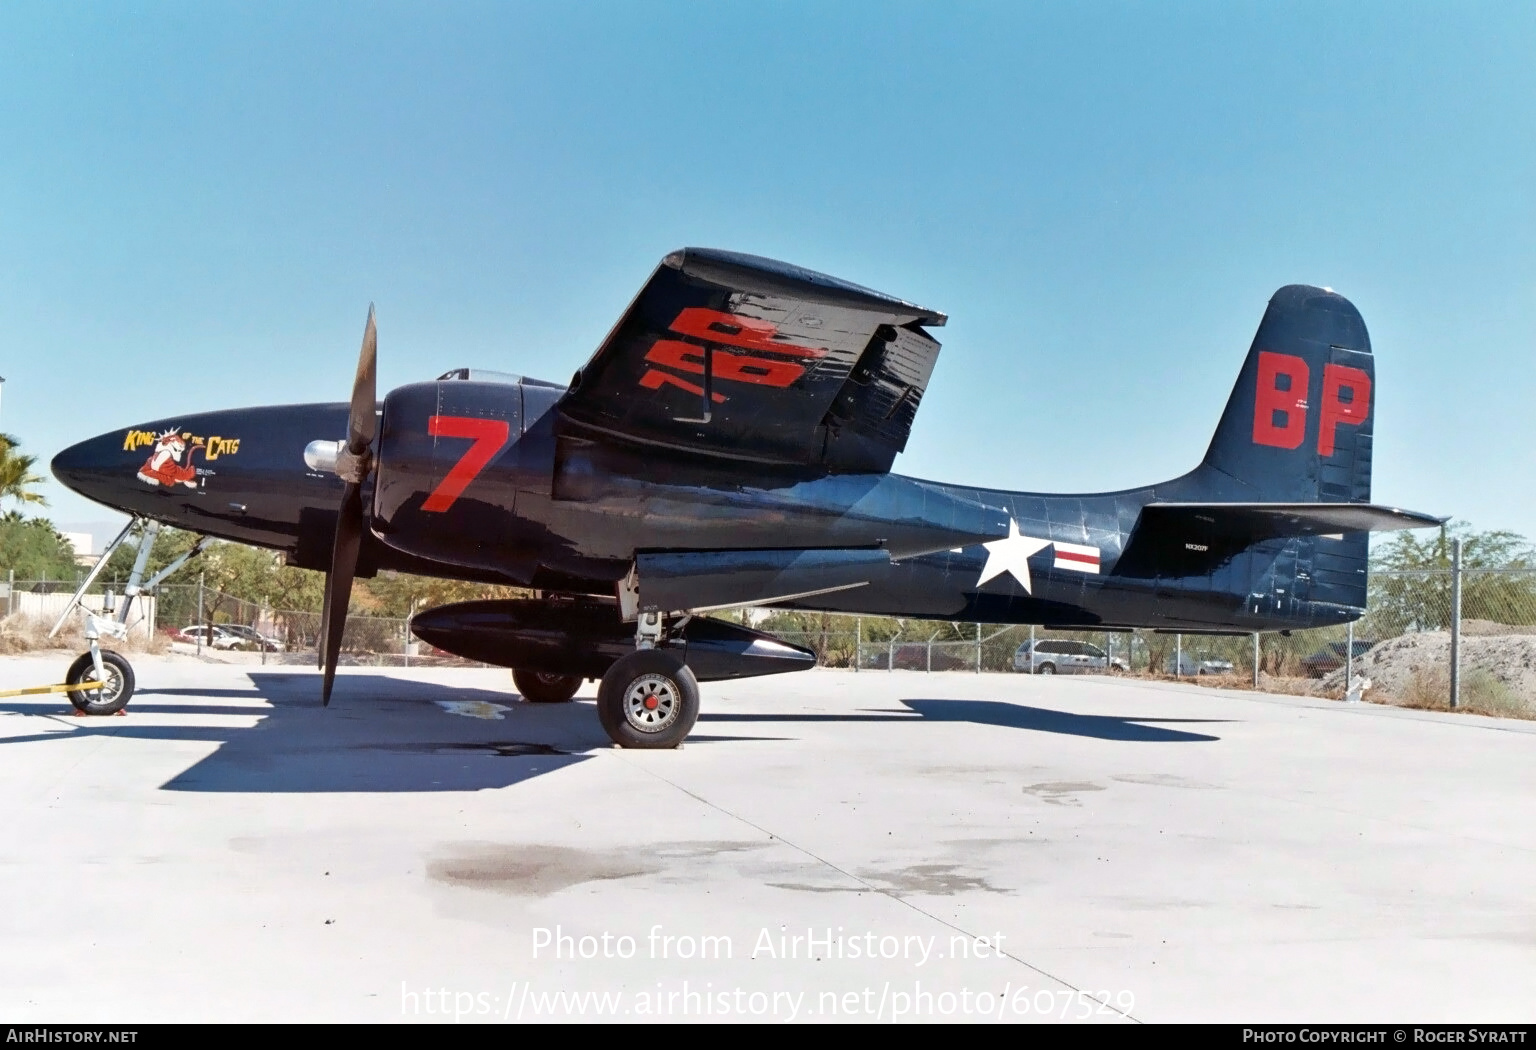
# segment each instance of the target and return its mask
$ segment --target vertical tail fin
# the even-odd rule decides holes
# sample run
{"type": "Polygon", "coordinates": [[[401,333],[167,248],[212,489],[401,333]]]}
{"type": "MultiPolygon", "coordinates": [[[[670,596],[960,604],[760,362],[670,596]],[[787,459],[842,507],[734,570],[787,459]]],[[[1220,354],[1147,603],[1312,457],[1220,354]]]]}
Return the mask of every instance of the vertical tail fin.
{"type": "MultiPolygon", "coordinates": [[[[1375,390],[1373,353],[1364,321],[1352,302],[1326,289],[1291,284],[1272,296],[1204,461],[1192,478],[1203,499],[1214,501],[1369,503],[1371,488],[1372,420],[1375,390]]],[[[1259,560],[1266,563],[1259,578],[1247,581],[1249,590],[1266,593],[1278,612],[1307,600],[1356,610],[1365,607],[1368,536],[1361,531],[1338,536],[1296,537],[1259,560]]]]}
{"type": "Polygon", "coordinates": [[[1287,502],[1370,502],[1374,362],[1365,323],[1351,301],[1327,289],[1291,284],[1273,295],[1198,475],[1205,498],[1226,501],[1287,502]]]}
{"type": "Polygon", "coordinates": [[[1193,472],[1154,489],[1154,499],[1143,507],[1112,572],[1119,576],[1156,579],[1159,594],[1193,591],[1233,598],[1255,622],[1321,625],[1357,618],[1367,602],[1369,532],[1435,525],[1444,519],[1370,504],[1374,362],[1364,322],[1351,302],[1326,289],[1295,285],[1282,288],[1272,297],[1203,463],[1193,472]]]}

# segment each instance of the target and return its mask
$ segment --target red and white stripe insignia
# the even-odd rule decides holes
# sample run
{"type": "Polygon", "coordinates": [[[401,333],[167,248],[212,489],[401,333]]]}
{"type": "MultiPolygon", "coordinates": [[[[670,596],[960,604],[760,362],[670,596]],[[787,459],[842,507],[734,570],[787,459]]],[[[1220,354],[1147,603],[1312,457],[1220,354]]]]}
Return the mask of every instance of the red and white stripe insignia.
{"type": "Polygon", "coordinates": [[[1099,574],[1100,562],[1100,549],[1096,547],[1053,541],[1054,553],[1053,567],[1057,569],[1068,569],[1095,574],[1099,574]]]}

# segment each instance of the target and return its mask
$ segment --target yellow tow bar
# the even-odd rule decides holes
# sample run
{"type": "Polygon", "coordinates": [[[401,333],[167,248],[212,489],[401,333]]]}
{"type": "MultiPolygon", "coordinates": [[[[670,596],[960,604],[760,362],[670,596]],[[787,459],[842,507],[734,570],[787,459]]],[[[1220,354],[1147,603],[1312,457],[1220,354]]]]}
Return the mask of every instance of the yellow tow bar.
{"type": "Polygon", "coordinates": [[[80,691],[98,690],[104,687],[102,682],[88,681],[75,684],[61,684],[12,690],[0,691],[0,698],[5,698],[28,695],[80,691]]]}

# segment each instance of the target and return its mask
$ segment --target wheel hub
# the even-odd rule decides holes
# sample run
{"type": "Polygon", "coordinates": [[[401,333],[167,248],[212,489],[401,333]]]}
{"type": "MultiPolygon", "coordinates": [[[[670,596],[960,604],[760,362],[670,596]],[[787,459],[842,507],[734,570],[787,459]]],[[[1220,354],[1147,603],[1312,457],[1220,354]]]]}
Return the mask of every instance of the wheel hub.
{"type": "Polygon", "coordinates": [[[641,732],[650,733],[659,732],[667,728],[677,719],[682,707],[677,687],[670,678],[660,674],[650,673],[638,677],[631,682],[625,694],[624,711],[628,725],[641,732]]]}
{"type": "MultiPolygon", "coordinates": [[[[105,675],[100,679],[104,688],[87,691],[82,691],[91,703],[109,703],[116,699],[122,689],[122,678],[116,669],[107,663],[104,667],[105,675]]],[[[89,669],[86,675],[88,679],[97,679],[94,669],[89,669]]]]}

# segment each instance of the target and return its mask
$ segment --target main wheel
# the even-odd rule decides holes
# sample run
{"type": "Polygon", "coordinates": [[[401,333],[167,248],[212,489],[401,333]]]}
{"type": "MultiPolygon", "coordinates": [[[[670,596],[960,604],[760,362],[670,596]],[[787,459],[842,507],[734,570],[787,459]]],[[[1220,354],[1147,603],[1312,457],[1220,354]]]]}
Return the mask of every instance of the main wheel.
{"type": "Polygon", "coordinates": [[[603,677],[598,694],[598,712],[601,723],[611,740],[623,747],[660,749],[678,747],[695,724],[699,713],[699,693],[696,679],[690,669],[672,652],[660,649],[637,650],[619,659],[603,677]]]}
{"type": "Polygon", "coordinates": [[[511,674],[517,690],[527,701],[537,703],[558,703],[570,701],[581,686],[582,678],[578,676],[514,669],[511,674]]]}
{"type": "MultiPolygon", "coordinates": [[[[106,679],[102,688],[94,690],[73,690],[67,693],[73,705],[82,713],[92,715],[111,715],[126,706],[135,688],[135,676],[127,660],[117,653],[109,650],[101,650],[101,657],[106,679]]],[[[96,671],[92,655],[88,652],[74,660],[66,676],[66,683],[71,685],[96,680],[96,671]]]]}
{"type": "Polygon", "coordinates": [[[1047,662],[1040,665],[1034,673],[1046,675],[1053,675],[1057,672],[1054,663],[1047,662]]]}

